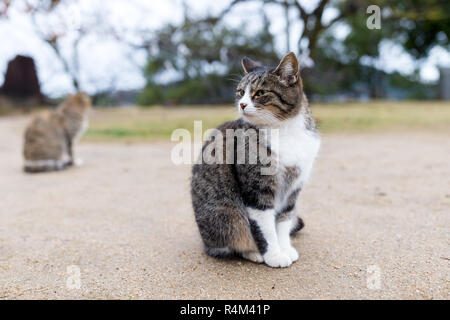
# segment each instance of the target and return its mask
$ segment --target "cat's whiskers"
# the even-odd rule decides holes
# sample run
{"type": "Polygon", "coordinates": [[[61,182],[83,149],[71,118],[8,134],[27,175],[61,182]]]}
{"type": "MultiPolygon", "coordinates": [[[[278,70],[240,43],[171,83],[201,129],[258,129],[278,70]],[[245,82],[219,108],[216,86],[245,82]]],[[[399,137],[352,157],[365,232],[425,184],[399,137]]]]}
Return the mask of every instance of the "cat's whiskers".
{"type": "Polygon", "coordinates": [[[230,77],[227,77],[226,80],[231,81],[234,83],[239,83],[241,81],[242,77],[242,75],[238,74],[230,74],[230,77]]]}
{"type": "Polygon", "coordinates": [[[282,119],[279,119],[276,114],[266,111],[268,110],[263,109],[259,109],[258,112],[258,116],[265,121],[267,121],[267,124],[276,124],[279,122],[277,121],[282,121],[282,119]]]}

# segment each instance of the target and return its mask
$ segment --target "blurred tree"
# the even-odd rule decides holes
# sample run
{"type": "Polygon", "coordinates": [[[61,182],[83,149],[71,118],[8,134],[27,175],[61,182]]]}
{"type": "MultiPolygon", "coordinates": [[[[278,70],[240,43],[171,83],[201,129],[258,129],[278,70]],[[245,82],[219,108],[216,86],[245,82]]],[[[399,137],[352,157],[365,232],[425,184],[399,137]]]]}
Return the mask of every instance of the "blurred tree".
{"type": "Polygon", "coordinates": [[[8,18],[8,11],[14,4],[16,9],[24,12],[30,17],[34,30],[40,39],[48,45],[53,51],[58,60],[60,61],[66,73],[71,79],[74,89],[80,91],[80,80],[79,45],[82,40],[88,33],[92,31],[98,20],[94,19],[89,20],[83,19],[77,15],[76,2],[69,0],[41,0],[37,1],[17,0],[13,2],[9,0],[1,0],[0,15],[1,18],[8,18]],[[71,52],[63,52],[61,44],[63,41],[70,42],[71,52]]]}
{"type": "Polygon", "coordinates": [[[0,18],[5,18],[7,15],[8,10],[11,4],[11,0],[0,0],[0,18]]]}
{"type": "Polygon", "coordinates": [[[67,24],[67,19],[60,15],[56,15],[60,21],[58,21],[59,28],[49,27],[45,27],[46,21],[53,12],[66,1],[62,0],[46,0],[40,1],[33,5],[26,1],[27,5],[27,9],[31,17],[36,32],[42,40],[48,44],[53,50],[55,54],[62,64],[65,71],[70,77],[74,88],[76,91],[80,91],[79,72],[79,53],[78,48],[82,39],[86,34],[89,28],[79,26],[75,36],[72,41],[72,52],[71,56],[67,56],[62,53],[60,43],[62,38],[66,36],[68,32],[73,30],[72,26],[67,24]]]}
{"type": "Polygon", "coordinates": [[[147,84],[138,100],[139,104],[146,105],[158,103],[174,103],[178,104],[203,103],[219,103],[228,102],[233,95],[234,85],[232,77],[238,78],[242,71],[240,60],[246,55],[267,64],[274,63],[278,59],[274,45],[274,38],[268,31],[269,20],[264,18],[265,27],[254,34],[243,33],[244,25],[239,28],[228,28],[221,24],[205,20],[196,21],[186,16],[181,26],[167,25],[155,34],[156,41],[148,50],[149,61],[145,70],[147,84]],[[159,84],[168,82],[170,84],[163,86],[159,84]],[[167,82],[168,77],[172,78],[167,82]]]}
{"type": "MultiPolygon", "coordinates": [[[[373,51],[374,45],[368,41],[363,41],[364,36],[359,31],[366,31],[365,35],[369,35],[366,23],[367,16],[366,9],[371,5],[378,5],[382,12],[382,31],[377,36],[380,40],[384,37],[394,39],[403,45],[405,49],[415,57],[420,58],[426,56],[430,49],[437,44],[449,48],[450,28],[450,2],[446,0],[412,0],[408,1],[390,0],[318,0],[314,9],[309,11],[304,6],[304,1],[296,0],[233,0],[227,8],[215,19],[209,18],[209,20],[218,21],[231,11],[237,5],[247,2],[259,2],[265,5],[278,5],[285,10],[286,33],[289,38],[290,19],[288,11],[293,10],[297,12],[297,17],[304,24],[298,40],[298,51],[301,56],[309,55],[314,61],[318,54],[317,45],[322,34],[338,22],[343,22],[352,27],[358,26],[358,33],[352,36],[359,37],[357,45],[361,48],[373,51]],[[334,17],[325,22],[324,13],[327,8],[332,8],[336,10],[334,17]]],[[[351,44],[351,39],[347,42],[351,44]]]]}
{"type": "MultiPolygon", "coordinates": [[[[219,15],[193,19],[188,13],[189,9],[183,1],[184,19],[181,24],[168,24],[157,30],[115,30],[116,25],[106,26],[103,18],[84,17],[74,20],[67,8],[78,4],[77,0],[0,0],[0,18],[7,18],[10,8],[20,8],[31,16],[37,33],[43,41],[49,45],[62,64],[66,73],[71,77],[74,88],[78,90],[80,86],[79,46],[88,33],[92,34],[100,23],[112,37],[137,50],[143,49],[147,52],[148,62],[145,68],[146,88],[139,97],[140,104],[170,103],[223,102],[230,100],[233,85],[230,78],[240,74],[240,59],[246,55],[267,64],[274,63],[283,52],[274,45],[273,35],[269,32],[270,21],[263,12],[270,14],[273,6],[281,7],[285,23],[286,49],[299,52],[302,58],[309,56],[314,63],[314,67],[304,63],[302,72],[305,76],[305,87],[308,93],[327,94],[348,91],[366,91],[370,97],[384,97],[386,83],[397,84],[402,81],[417,81],[416,76],[406,77],[397,76],[394,82],[382,71],[378,63],[382,41],[388,40],[400,45],[419,62],[426,57],[434,46],[441,46],[449,50],[450,24],[449,19],[450,1],[430,0],[426,1],[412,0],[406,2],[394,0],[317,0],[313,4],[298,0],[232,0],[219,15]],[[249,33],[249,25],[254,28],[259,22],[250,21],[238,28],[226,26],[224,16],[238,13],[235,7],[247,2],[261,3],[261,18],[263,25],[258,31],[249,33]],[[381,9],[382,22],[379,30],[366,28],[369,15],[366,10],[369,5],[378,5],[381,9]],[[299,23],[304,26],[298,35],[297,50],[290,45],[290,39],[299,23]],[[349,32],[336,38],[338,28],[349,32]]],[[[240,16],[246,11],[239,11],[240,16]]]]}
{"type": "Polygon", "coordinates": [[[422,58],[427,56],[429,52],[433,47],[438,45],[450,50],[449,40],[450,38],[450,2],[446,0],[431,0],[423,1],[419,0],[401,1],[390,0],[382,1],[374,1],[379,4],[383,10],[383,37],[394,39],[404,47],[406,51],[416,58],[422,58]]]}
{"type": "Polygon", "coordinates": [[[376,29],[368,30],[366,23],[368,15],[356,14],[347,16],[340,22],[348,27],[348,33],[342,39],[336,39],[333,29],[325,31],[318,41],[316,46],[317,50],[314,68],[310,68],[303,70],[306,79],[305,84],[306,90],[315,93],[323,92],[323,89],[329,90],[329,93],[336,92],[357,92],[364,88],[364,94],[368,95],[372,98],[379,98],[383,97],[383,71],[376,69],[376,61],[380,54],[380,43],[385,38],[381,29],[376,29]],[[327,86],[320,90],[322,83],[322,77],[327,79],[327,86]]]}
{"type": "MultiPolygon", "coordinates": [[[[149,56],[149,63],[146,70],[149,85],[145,94],[149,99],[159,101],[172,97],[175,104],[188,90],[170,89],[164,94],[156,84],[161,71],[176,70],[184,75],[176,81],[180,87],[183,83],[191,89],[191,94],[214,93],[214,97],[221,98],[221,93],[216,90],[208,90],[217,80],[200,81],[210,76],[236,72],[231,68],[239,65],[238,58],[246,54],[263,62],[277,60],[272,37],[268,30],[268,21],[256,37],[249,37],[236,30],[227,30],[221,23],[224,17],[240,4],[249,2],[260,3],[263,8],[269,5],[279,6],[283,9],[285,21],[286,48],[290,48],[289,41],[291,32],[293,15],[288,13],[294,11],[303,27],[298,40],[298,51],[301,57],[309,56],[314,61],[314,69],[303,64],[303,73],[305,77],[305,89],[310,93],[322,95],[343,92],[361,94],[374,98],[386,97],[386,90],[391,86],[401,86],[401,82],[415,88],[420,84],[417,76],[402,76],[398,73],[393,78],[381,70],[378,63],[382,41],[389,40],[400,45],[417,60],[427,56],[432,47],[438,45],[449,49],[449,22],[450,2],[439,0],[422,1],[414,0],[405,2],[393,0],[318,0],[314,8],[306,10],[304,1],[292,0],[233,0],[219,15],[207,17],[199,21],[191,21],[187,16],[182,27],[169,26],[158,35],[157,45],[153,44],[154,54],[149,56]],[[366,11],[371,4],[380,6],[382,20],[381,29],[368,29],[367,20],[370,15],[366,11]],[[348,30],[344,37],[336,38],[334,26],[348,30]],[[324,12],[328,9],[335,12],[324,19],[324,12]],[[214,68],[222,65],[222,72],[214,68]]],[[[193,100],[198,101],[198,97],[190,96],[193,100]]],[[[402,90],[406,90],[407,85],[403,85],[402,90]]]]}
{"type": "MultiPolygon", "coordinates": [[[[391,81],[393,77],[385,74],[377,65],[380,54],[380,46],[383,41],[390,41],[401,46],[419,62],[421,58],[426,57],[433,46],[443,46],[446,50],[450,49],[448,40],[450,36],[450,20],[449,16],[450,8],[450,2],[446,1],[432,0],[427,2],[419,1],[400,2],[391,0],[389,1],[370,1],[361,2],[360,6],[364,7],[370,4],[377,4],[381,7],[382,21],[381,29],[368,30],[366,22],[367,15],[361,14],[347,15],[340,22],[348,27],[349,33],[341,40],[335,39],[332,35],[332,30],[327,30],[318,42],[319,52],[318,62],[311,73],[320,72],[325,68],[339,73],[347,80],[340,83],[348,88],[358,86],[367,86],[370,97],[375,98],[385,97],[386,82],[393,87],[405,89],[409,86],[410,90],[417,92],[417,88],[420,83],[416,73],[409,76],[394,75],[395,81],[391,81]],[[336,68],[329,66],[334,63],[336,68]],[[404,85],[399,85],[403,81],[404,85]]],[[[337,7],[345,5],[345,1],[336,4],[337,7]]],[[[422,93],[420,97],[430,97],[422,93]]]]}
{"type": "Polygon", "coordinates": [[[259,2],[263,5],[279,5],[285,12],[285,20],[287,39],[287,43],[286,47],[290,48],[289,42],[290,26],[291,26],[289,12],[291,10],[295,11],[299,20],[303,23],[303,28],[299,36],[298,43],[298,51],[301,56],[309,56],[314,60],[317,54],[317,43],[323,31],[327,30],[337,22],[343,20],[345,17],[362,11],[365,0],[350,0],[338,1],[323,0],[317,1],[315,8],[311,11],[307,10],[304,5],[304,1],[296,0],[233,0],[227,8],[214,19],[208,18],[213,21],[218,21],[230,12],[237,5],[247,2],[259,2]],[[339,8],[338,12],[333,18],[328,21],[324,21],[324,12],[327,7],[339,8]]]}

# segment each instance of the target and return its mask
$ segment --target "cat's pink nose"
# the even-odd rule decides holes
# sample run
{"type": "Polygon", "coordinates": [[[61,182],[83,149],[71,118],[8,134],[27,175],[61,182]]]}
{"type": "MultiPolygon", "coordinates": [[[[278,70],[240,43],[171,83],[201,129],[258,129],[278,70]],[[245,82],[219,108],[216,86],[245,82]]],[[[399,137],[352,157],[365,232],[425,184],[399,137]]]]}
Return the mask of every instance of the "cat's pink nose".
{"type": "Polygon", "coordinates": [[[247,104],[245,103],[240,103],[240,106],[243,111],[247,106],[247,104]]]}

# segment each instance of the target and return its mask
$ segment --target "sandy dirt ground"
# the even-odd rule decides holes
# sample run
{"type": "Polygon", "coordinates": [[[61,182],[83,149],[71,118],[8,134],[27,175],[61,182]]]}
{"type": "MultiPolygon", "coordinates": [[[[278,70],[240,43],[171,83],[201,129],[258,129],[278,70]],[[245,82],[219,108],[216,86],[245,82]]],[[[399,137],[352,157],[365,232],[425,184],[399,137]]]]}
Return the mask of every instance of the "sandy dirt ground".
{"type": "Polygon", "coordinates": [[[204,255],[192,212],[189,191],[190,166],[174,166],[170,160],[171,143],[135,144],[101,144],[81,143],[76,151],[85,161],[85,166],[61,172],[28,176],[21,171],[21,139],[26,117],[0,118],[0,298],[5,299],[112,299],[182,299],[186,298],[225,299],[381,299],[428,299],[449,298],[450,230],[450,141],[448,133],[372,133],[323,136],[323,145],[309,184],[302,195],[300,208],[307,227],[292,241],[301,258],[289,268],[275,269],[238,259],[217,260],[204,255]]]}

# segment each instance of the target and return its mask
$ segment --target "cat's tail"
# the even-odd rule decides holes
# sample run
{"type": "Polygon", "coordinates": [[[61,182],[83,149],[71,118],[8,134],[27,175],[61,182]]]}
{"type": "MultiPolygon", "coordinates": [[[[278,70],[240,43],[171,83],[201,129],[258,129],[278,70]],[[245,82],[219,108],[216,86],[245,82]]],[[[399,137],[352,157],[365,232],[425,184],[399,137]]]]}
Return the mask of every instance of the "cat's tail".
{"type": "Polygon", "coordinates": [[[304,227],[304,223],[302,219],[299,217],[297,216],[296,215],[292,221],[292,224],[290,234],[291,236],[296,234],[304,227]]]}
{"type": "Polygon", "coordinates": [[[26,160],[24,164],[24,166],[23,170],[27,173],[36,173],[56,171],[62,170],[74,164],[70,161],[64,162],[60,160],[26,160]]]}

